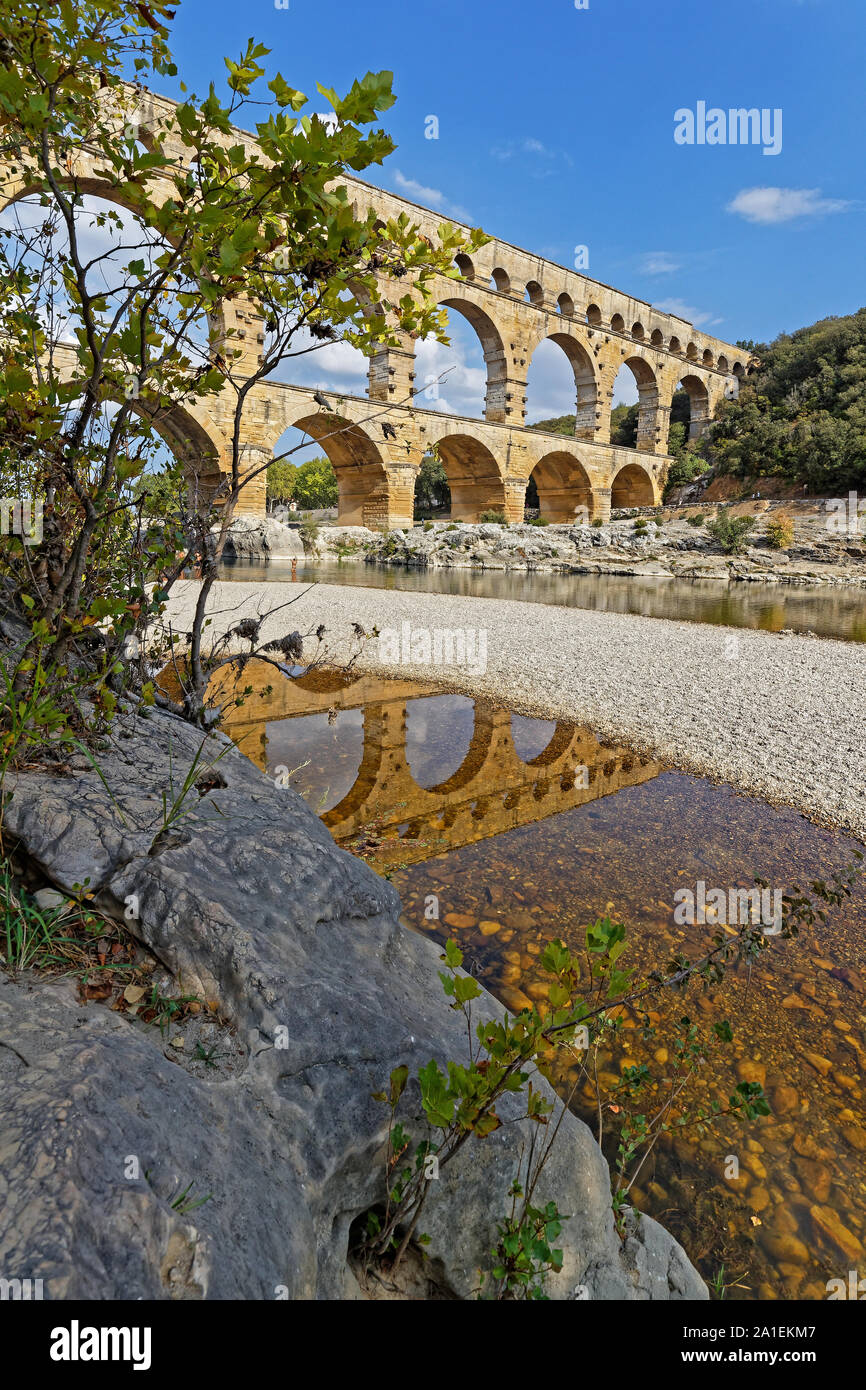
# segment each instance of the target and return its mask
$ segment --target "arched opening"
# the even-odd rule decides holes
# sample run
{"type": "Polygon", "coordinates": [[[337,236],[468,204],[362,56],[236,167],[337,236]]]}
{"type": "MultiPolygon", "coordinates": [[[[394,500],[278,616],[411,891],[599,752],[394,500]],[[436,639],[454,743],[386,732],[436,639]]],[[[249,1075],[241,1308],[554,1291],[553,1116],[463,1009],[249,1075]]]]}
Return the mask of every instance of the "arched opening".
{"type": "MultiPolygon", "coordinates": [[[[636,430],[634,426],[633,412],[625,421],[633,431],[633,439],[620,437],[616,442],[645,451],[652,452],[659,441],[657,416],[659,395],[655,372],[643,357],[633,356],[626,359],[621,366],[614,382],[613,404],[615,410],[622,406],[630,408],[637,404],[636,430]]],[[[614,424],[620,423],[614,418],[614,424]]]]}
{"type": "Polygon", "coordinates": [[[592,360],[585,348],[571,334],[554,333],[540,342],[533,353],[527,373],[527,423],[546,421],[561,422],[555,432],[564,432],[564,423],[570,415],[575,421],[570,432],[582,439],[594,439],[597,422],[597,386],[592,360]]]}
{"type": "Polygon", "coordinates": [[[542,307],[544,303],[544,292],[540,283],[535,280],[531,280],[526,284],[524,297],[525,301],[537,307],[542,307]]]}
{"type": "Polygon", "coordinates": [[[698,349],[696,344],[692,341],[688,343],[686,351],[686,356],[689,361],[697,361],[698,355],[698,349]]]}
{"type": "Polygon", "coordinates": [[[453,519],[471,522],[477,521],[480,513],[484,511],[505,512],[506,497],[503,481],[495,458],[487,447],[469,435],[453,434],[439,440],[438,451],[451,493],[451,515],[453,519]]]}
{"type": "Polygon", "coordinates": [[[621,314],[615,313],[611,319],[611,329],[616,332],[625,332],[625,322],[621,314]]]}
{"type": "Polygon", "coordinates": [[[586,322],[592,326],[600,326],[602,322],[601,308],[595,304],[590,304],[586,310],[586,322]]]}
{"type": "Polygon", "coordinates": [[[551,744],[557,729],[557,721],[527,717],[512,712],[511,719],[511,734],[516,753],[522,762],[531,765],[539,762],[551,744]]]}
{"type": "Polygon", "coordinates": [[[727,373],[729,370],[729,363],[727,357],[721,354],[718,359],[717,366],[719,371],[727,373]]]}
{"type": "MultiPolygon", "coordinates": [[[[685,393],[688,403],[687,440],[695,440],[705,431],[710,419],[709,396],[706,384],[698,377],[690,374],[685,376],[679,384],[680,390],[685,393]]],[[[675,418],[672,411],[672,424],[675,418]]]]}
{"type": "Polygon", "coordinates": [[[653,506],[655,502],[652,480],[644,468],[636,464],[629,464],[620,469],[613,480],[611,492],[611,510],[653,506]]]}
{"type": "Polygon", "coordinates": [[[415,363],[415,384],[419,391],[416,401],[419,406],[447,413],[496,421],[505,419],[507,365],[505,349],[499,331],[491,318],[473,301],[459,296],[440,301],[440,307],[446,310],[449,344],[442,344],[432,337],[422,339],[417,345],[415,363]]]}
{"type": "Polygon", "coordinates": [[[661,330],[655,329],[651,335],[650,342],[653,347],[662,348],[664,343],[664,339],[661,330]]]}
{"type": "Polygon", "coordinates": [[[406,761],[413,779],[419,787],[429,790],[449,781],[459,770],[468,756],[475,727],[475,708],[472,699],[461,695],[436,695],[411,699],[406,704],[406,761]]]}
{"type": "Polygon", "coordinates": [[[511,290],[511,283],[510,278],[506,271],[501,267],[497,267],[493,269],[491,276],[491,287],[499,293],[508,294],[511,290]]]}
{"type": "MultiPolygon", "coordinates": [[[[294,422],[294,429],[309,436],[316,446],[304,451],[314,455],[325,455],[332,465],[337,482],[337,519],[341,525],[361,525],[380,530],[388,521],[389,482],[378,448],[362,428],[333,412],[321,411],[303,416],[294,422]]],[[[281,453],[289,440],[287,431],[279,441],[274,452],[281,453]]],[[[406,498],[407,509],[411,517],[411,498],[406,498]]],[[[300,452],[292,457],[292,463],[304,455],[300,452]]]]}
{"type": "Polygon", "coordinates": [[[738,361],[733,364],[732,369],[733,375],[739,378],[745,374],[745,370],[743,364],[738,361]]]}
{"type": "Polygon", "coordinates": [[[669,345],[669,352],[679,354],[682,352],[682,346],[678,337],[672,335],[669,345]]]}
{"type": "Polygon", "coordinates": [[[702,360],[704,367],[712,368],[714,364],[714,360],[712,351],[706,348],[703,353],[702,360]]]}
{"type": "Polygon", "coordinates": [[[456,256],[454,263],[464,280],[471,282],[475,277],[475,272],[473,262],[469,256],[461,253],[456,256]]]}
{"type": "Polygon", "coordinates": [[[451,493],[444,467],[439,459],[433,453],[427,453],[422,459],[414,487],[414,519],[418,521],[444,519],[450,516],[451,502],[451,493]]]}
{"type": "Polygon", "coordinates": [[[557,308],[560,315],[564,317],[573,318],[575,311],[574,301],[568,293],[564,292],[558,296],[557,303],[557,308]]]}
{"type": "Polygon", "coordinates": [[[645,330],[643,325],[639,320],[633,324],[631,332],[634,339],[641,340],[645,337],[645,330]]]}
{"type": "MultiPolygon", "coordinates": [[[[565,450],[554,450],[542,458],[532,471],[530,482],[534,483],[537,494],[540,518],[553,523],[587,524],[592,520],[593,506],[592,491],[589,476],[577,458],[565,450]]],[[[529,487],[527,488],[527,507],[530,503],[529,487]]]]}

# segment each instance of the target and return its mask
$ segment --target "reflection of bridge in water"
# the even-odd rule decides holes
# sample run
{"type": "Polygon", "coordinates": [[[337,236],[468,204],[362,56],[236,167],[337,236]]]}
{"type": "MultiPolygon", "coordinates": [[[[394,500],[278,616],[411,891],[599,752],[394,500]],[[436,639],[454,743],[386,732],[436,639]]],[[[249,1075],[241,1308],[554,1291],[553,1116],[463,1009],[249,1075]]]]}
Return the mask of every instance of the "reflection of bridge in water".
{"type": "Polygon", "coordinates": [[[437,854],[517,828],[652,779],[662,770],[660,764],[618,745],[603,745],[587,728],[559,721],[546,747],[532,759],[523,760],[515,747],[510,711],[489,701],[475,700],[473,730],[468,750],[458,769],[436,786],[422,787],[411,772],[407,747],[407,702],[443,693],[434,687],[358,674],[316,670],[293,680],[275,678],[272,670],[263,666],[260,680],[251,662],[241,682],[258,687],[274,684],[269,694],[255,694],[225,718],[223,726],[250,759],[263,769],[267,767],[268,724],[331,710],[363,709],[363,747],[356,778],[347,793],[322,818],[340,844],[366,839],[370,852],[364,854],[380,868],[422,861],[437,854]]]}

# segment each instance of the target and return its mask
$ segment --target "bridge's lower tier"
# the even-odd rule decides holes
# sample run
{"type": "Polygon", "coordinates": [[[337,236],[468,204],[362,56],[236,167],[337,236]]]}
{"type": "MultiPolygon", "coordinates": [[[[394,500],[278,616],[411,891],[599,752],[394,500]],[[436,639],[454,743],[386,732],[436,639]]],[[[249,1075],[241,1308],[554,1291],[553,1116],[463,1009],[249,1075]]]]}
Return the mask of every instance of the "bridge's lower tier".
{"type": "MultiPolygon", "coordinates": [[[[667,456],[497,423],[390,405],[363,398],[328,395],[329,410],[317,402],[309,389],[272,383],[255,387],[248,398],[243,425],[242,468],[257,471],[284,446],[276,447],[287,429],[294,427],[304,432],[332,461],[339,485],[338,521],[383,530],[412,525],[415,482],[422,459],[433,451],[442,463],[450,488],[452,518],[472,522],[488,511],[502,512],[509,522],[523,519],[526,489],[531,477],[537,487],[542,518],[554,522],[608,520],[611,508],[658,505],[670,460],[667,456]]],[[[214,483],[230,459],[230,406],[218,397],[192,407],[185,451],[190,467],[214,483]],[[202,432],[212,443],[205,456],[201,448],[202,432]]],[[[258,516],[265,512],[265,473],[261,472],[242,490],[237,513],[258,516]]],[[[185,430],[176,414],[171,435],[176,446],[185,430]]]]}

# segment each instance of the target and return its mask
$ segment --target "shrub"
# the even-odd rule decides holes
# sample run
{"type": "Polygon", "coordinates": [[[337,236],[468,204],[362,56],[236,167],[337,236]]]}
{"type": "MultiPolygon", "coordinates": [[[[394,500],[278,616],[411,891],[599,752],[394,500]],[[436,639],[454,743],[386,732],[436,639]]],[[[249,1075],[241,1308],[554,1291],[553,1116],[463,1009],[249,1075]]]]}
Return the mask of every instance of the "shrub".
{"type": "Polygon", "coordinates": [[[423,531],[426,533],[433,529],[433,522],[430,520],[425,520],[423,523],[423,531]]]}
{"type": "Polygon", "coordinates": [[[705,518],[705,513],[697,513],[699,514],[692,515],[687,518],[688,524],[697,527],[703,525],[705,518]]]}
{"type": "Polygon", "coordinates": [[[479,513],[479,522],[483,523],[504,525],[508,524],[503,510],[493,509],[489,509],[479,513]]]}
{"type": "Polygon", "coordinates": [[[644,518],[638,518],[634,524],[634,528],[635,532],[645,532],[648,528],[648,521],[644,518]]]}
{"type": "Polygon", "coordinates": [[[304,514],[299,530],[300,536],[305,549],[312,549],[315,545],[318,539],[320,530],[318,522],[313,518],[304,514]]]}
{"type": "Polygon", "coordinates": [[[781,512],[768,521],[766,527],[766,534],[770,546],[775,549],[787,549],[791,544],[794,538],[794,522],[792,517],[786,513],[781,512]]]}
{"type": "Polygon", "coordinates": [[[597,518],[592,521],[591,525],[598,529],[602,527],[604,523],[601,518],[597,518]]]}
{"type": "Polygon", "coordinates": [[[719,544],[726,553],[739,554],[745,549],[748,536],[755,524],[755,519],[748,517],[734,517],[725,511],[721,511],[715,520],[707,523],[707,530],[719,544]]]}
{"type": "Polygon", "coordinates": [[[538,527],[544,527],[550,524],[548,520],[541,517],[531,518],[528,524],[538,527]]]}

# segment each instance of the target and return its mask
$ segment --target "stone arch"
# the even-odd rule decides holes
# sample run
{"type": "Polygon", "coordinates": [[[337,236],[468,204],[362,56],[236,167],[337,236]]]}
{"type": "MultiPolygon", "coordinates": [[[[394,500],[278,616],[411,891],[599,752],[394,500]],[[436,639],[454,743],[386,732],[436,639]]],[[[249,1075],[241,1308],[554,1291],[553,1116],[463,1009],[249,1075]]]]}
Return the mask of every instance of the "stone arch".
{"type": "Polygon", "coordinates": [[[573,334],[555,332],[547,335],[538,342],[533,350],[533,355],[542,342],[551,341],[565,353],[573,372],[575,388],[575,437],[588,440],[594,439],[597,425],[598,390],[592,356],[573,334]]]}
{"type": "Polygon", "coordinates": [[[319,411],[289,421],[294,427],[307,433],[321,447],[333,466],[338,481],[338,521],[344,525],[364,525],[376,530],[388,521],[389,477],[379,449],[361,427],[333,412],[319,411]]]}
{"type": "Polygon", "coordinates": [[[438,454],[446,474],[451,494],[451,516],[456,520],[477,521],[480,512],[487,510],[506,511],[506,495],[502,475],[494,455],[484,444],[470,435],[457,433],[443,436],[438,443],[438,454]]]}
{"type": "Polygon", "coordinates": [[[655,490],[652,479],[646,470],[638,464],[631,463],[620,468],[612,480],[611,495],[611,510],[652,506],[656,504],[655,490]]]}
{"type": "Polygon", "coordinates": [[[525,287],[525,297],[529,303],[537,307],[543,307],[544,301],[544,293],[542,285],[537,280],[529,280],[525,287]]]}
{"type": "Polygon", "coordinates": [[[690,341],[687,346],[686,352],[686,356],[689,361],[697,361],[698,355],[698,349],[697,345],[694,341],[690,341]]]}
{"type": "Polygon", "coordinates": [[[735,361],[731,369],[734,376],[741,377],[745,374],[745,369],[743,363],[735,361]]]}
{"type": "Polygon", "coordinates": [[[562,292],[557,299],[557,308],[560,315],[564,317],[573,318],[575,311],[575,307],[573,299],[567,292],[562,292]]]}
{"type": "Polygon", "coordinates": [[[692,440],[698,438],[705,430],[710,418],[709,393],[705,382],[694,374],[688,374],[681,379],[680,387],[687,392],[689,399],[690,421],[688,438],[692,440]]]}
{"type": "Polygon", "coordinates": [[[682,354],[682,344],[678,337],[672,335],[668,348],[671,353],[682,354]]]}
{"type": "Polygon", "coordinates": [[[656,329],[651,333],[650,342],[653,347],[663,348],[664,342],[664,338],[661,330],[656,329]]]}
{"type": "Polygon", "coordinates": [[[551,451],[538,461],[531,474],[538,493],[540,517],[554,523],[587,523],[593,518],[593,494],[589,476],[578,458],[565,449],[551,451]]]}
{"type": "Polygon", "coordinates": [[[611,329],[616,332],[625,332],[625,322],[621,314],[615,313],[611,318],[611,329]]]}
{"type": "Polygon", "coordinates": [[[461,253],[456,256],[454,263],[464,280],[472,282],[475,277],[475,270],[473,262],[469,256],[461,253]]]}
{"type": "Polygon", "coordinates": [[[547,767],[561,760],[565,755],[571,751],[575,741],[575,728],[573,724],[557,720],[551,739],[543,750],[533,758],[525,760],[528,767],[547,767]]]}
{"type": "Polygon", "coordinates": [[[656,419],[659,401],[659,391],[655,372],[644,357],[633,355],[624,359],[622,365],[630,370],[636,383],[638,394],[638,424],[636,446],[640,450],[653,452],[656,444],[656,419]]]}
{"type": "Polygon", "coordinates": [[[492,286],[498,293],[509,294],[511,291],[511,281],[507,272],[501,267],[495,267],[491,274],[491,280],[492,286]]]}
{"type": "Polygon", "coordinates": [[[702,358],[703,365],[708,368],[712,368],[714,364],[713,352],[708,348],[704,350],[702,358]]]}
{"type": "Polygon", "coordinates": [[[728,358],[724,355],[720,355],[717,362],[718,371],[727,373],[729,370],[729,365],[728,358]]]}
{"type": "MultiPolygon", "coordinates": [[[[228,449],[219,438],[214,438],[200,421],[177,403],[168,408],[149,409],[146,401],[135,401],[132,408],[143,418],[147,419],[184,467],[190,493],[195,500],[209,502],[223,480],[228,449]]],[[[264,493],[265,481],[263,476],[255,488],[256,479],[250,486],[258,493],[264,493]]],[[[245,511],[246,507],[239,505],[238,511],[245,511]]],[[[245,497],[241,493],[241,504],[245,497]]]]}
{"type": "Polygon", "coordinates": [[[439,301],[440,306],[457,312],[468,321],[480,341],[487,373],[487,381],[485,399],[485,419],[492,421],[505,420],[506,401],[507,359],[504,344],[498,328],[492,318],[478,305],[469,298],[453,296],[439,301]]]}
{"type": "Polygon", "coordinates": [[[632,325],[631,334],[633,338],[639,341],[644,339],[645,335],[645,330],[643,324],[639,321],[637,321],[632,325]]]}
{"type": "Polygon", "coordinates": [[[593,303],[588,306],[586,310],[586,322],[591,326],[600,326],[602,322],[602,315],[600,307],[593,303]]]}

